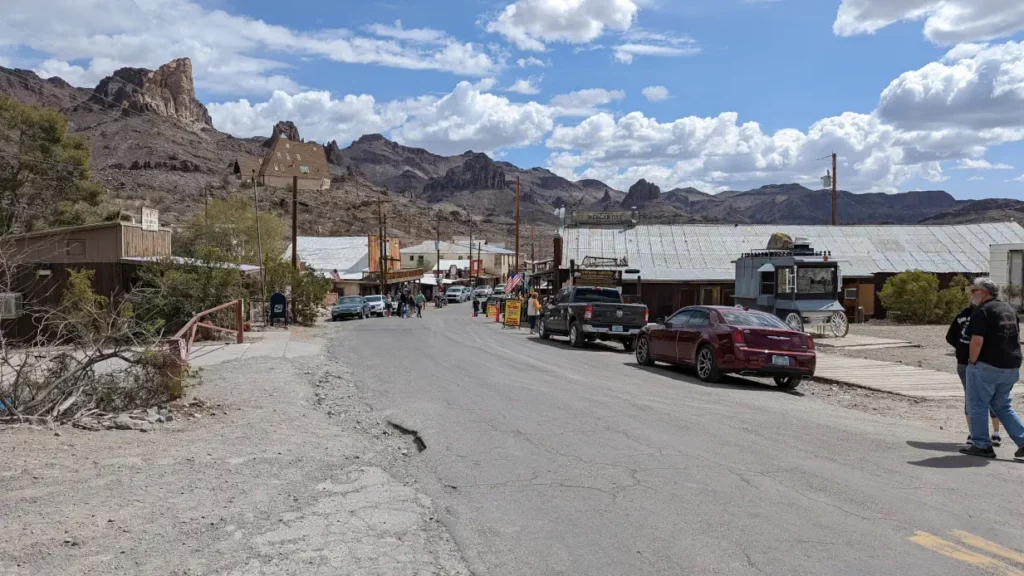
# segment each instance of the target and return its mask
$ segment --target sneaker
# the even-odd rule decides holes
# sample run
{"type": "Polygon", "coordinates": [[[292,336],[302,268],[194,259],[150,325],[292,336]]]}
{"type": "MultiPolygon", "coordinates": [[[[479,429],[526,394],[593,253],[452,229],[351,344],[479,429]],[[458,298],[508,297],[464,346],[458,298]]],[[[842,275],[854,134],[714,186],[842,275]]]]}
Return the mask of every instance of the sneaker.
{"type": "Polygon", "coordinates": [[[969,435],[966,440],[965,444],[969,446],[973,444],[972,436],[969,435]]]}
{"type": "Polygon", "coordinates": [[[1001,445],[1001,436],[997,434],[995,434],[991,436],[991,443],[993,447],[1000,447],[1001,445]]]}
{"type": "Polygon", "coordinates": [[[996,454],[992,448],[982,449],[972,445],[966,448],[962,448],[958,451],[963,455],[976,456],[986,458],[995,458],[996,454]]]}
{"type": "Polygon", "coordinates": [[[1020,459],[1024,459],[1024,446],[1021,446],[1015,453],[1015,458],[1020,459]]]}

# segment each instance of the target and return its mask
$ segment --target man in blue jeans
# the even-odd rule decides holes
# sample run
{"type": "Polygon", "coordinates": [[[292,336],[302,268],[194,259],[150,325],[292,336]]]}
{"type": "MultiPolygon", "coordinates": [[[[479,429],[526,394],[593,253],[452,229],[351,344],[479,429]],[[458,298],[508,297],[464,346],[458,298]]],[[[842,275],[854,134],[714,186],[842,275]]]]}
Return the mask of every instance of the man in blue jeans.
{"type": "Polygon", "coordinates": [[[1022,359],[1019,322],[1015,310],[1007,303],[998,301],[999,287],[989,278],[977,278],[971,287],[971,300],[976,306],[968,327],[968,332],[971,338],[969,350],[969,364],[967,374],[967,393],[969,397],[970,422],[972,445],[959,450],[963,454],[988,458],[995,458],[988,426],[989,408],[999,418],[1008,435],[1018,447],[1014,457],[1024,459],[1024,424],[1011,406],[1012,389],[1019,379],[1022,359]]]}

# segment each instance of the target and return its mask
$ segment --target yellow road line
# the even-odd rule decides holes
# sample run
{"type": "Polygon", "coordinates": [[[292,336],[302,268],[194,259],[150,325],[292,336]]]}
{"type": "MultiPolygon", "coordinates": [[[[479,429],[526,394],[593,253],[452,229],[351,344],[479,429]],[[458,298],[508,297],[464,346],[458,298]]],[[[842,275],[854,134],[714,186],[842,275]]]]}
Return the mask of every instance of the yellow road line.
{"type": "Polygon", "coordinates": [[[969,564],[999,576],[1024,576],[1024,569],[1019,569],[995,559],[976,552],[928,533],[919,531],[909,539],[925,548],[946,556],[969,564]]]}
{"type": "Polygon", "coordinates": [[[987,540],[964,531],[954,530],[952,535],[966,544],[990,554],[995,555],[1019,564],[1024,565],[1024,554],[1015,550],[1007,548],[996,543],[987,540]]]}

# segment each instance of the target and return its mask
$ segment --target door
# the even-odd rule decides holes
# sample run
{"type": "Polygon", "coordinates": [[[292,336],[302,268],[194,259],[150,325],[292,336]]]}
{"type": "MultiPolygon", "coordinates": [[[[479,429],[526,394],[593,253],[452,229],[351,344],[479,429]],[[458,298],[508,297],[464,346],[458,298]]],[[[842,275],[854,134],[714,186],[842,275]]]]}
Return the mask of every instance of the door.
{"type": "Polygon", "coordinates": [[[721,304],[720,297],[720,287],[716,286],[701,286],[700,291],[700,305],[709,306],[716,306],[721,304]]]}
{"type": "Polygon", "coordinates": [[[696,288],[692,287],[684,287],[686,288],[681,288],[677,296],[678,300],[676,304],[677,310],[685,308],[690,306],[694,306],[698,304],[698,296],[696,288]]]}
{"type": "Polygon", "coordinates": [[[698,309],[693,311],[686,324],[679,331],[676,344],[676,350],[678,357],[678,361],[684,363],[692,363],[695,357],[697,345],[700,343],[704,332],[710,325],[710,314],[708,310],[702,310],[698,309]]]}
{"type": "Polygon", "coordinates": [[[677,362],[676,347],[677,336],[681,328],[686,325],[691,313],[688,309],[680,312],[666,320],[664,327],[653,331],[651,335],[651,352],[654,357],[666,361],[673,362],[677,362]]]}
{"type": "Polygon", "coordinates": [[[568,327],[566,322],[567,310],[567,305],[571,289],[567,288],[560,291],[552,303],[548,304],[548,312],[547,329],[550,331],[563,332],[567,331],[568,327]]]}

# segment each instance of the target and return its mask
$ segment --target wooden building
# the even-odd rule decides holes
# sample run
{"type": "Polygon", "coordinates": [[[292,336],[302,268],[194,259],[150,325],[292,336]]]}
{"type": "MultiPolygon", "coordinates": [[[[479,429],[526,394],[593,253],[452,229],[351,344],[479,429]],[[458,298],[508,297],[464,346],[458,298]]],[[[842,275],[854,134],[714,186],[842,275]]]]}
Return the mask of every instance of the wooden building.
{"type": "Polygon", "coordinates": [[[650,309],[652,318],[666,316],[687,305],[733,305],[735,289],[734,259],[745,252],[765,249],[772,234],[777,232],[808,239],[813,249],[828,251],[839,261],[844,297],[842,301],[850,318],[883,318],[886,313],[878,296],[888,278],[905,271],[918,270],[935,273],[944,287],[957,275],[972,278],[989,274],[990,246],[1000,244],[1024,244],[1024,228],[1013,222],[938,226],[842,226],[707,224],[669,225],[635,225],[628,223],[597,226],[564,226],[555,240],[555,258],[559,265],[553,279],[559,287],[569,280],[571,272],[590,269],[613,269],[623,273],[622,288],[624,296],[641,294],[641,299],[650,309]]]}
{"type": "Polygon", "coordinates": [[[22,340],[33,338],[38,331],[32,308],[44,306],[54,306],[60,302],[68,282],[70,270],[90,270],[94,272],[93,290],[103,296],[113,298],[130,291],[137,281],[138,270],[149,259],[171,256],[171,229],[146,230],[139,224],[123,222],[107,222],[96,224],[26,233],[5,238],[0,246],[10,278],[6,292],[0,294],[0,328],[7,339],[22,340]]]}

